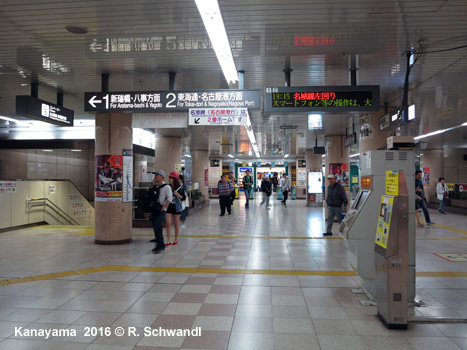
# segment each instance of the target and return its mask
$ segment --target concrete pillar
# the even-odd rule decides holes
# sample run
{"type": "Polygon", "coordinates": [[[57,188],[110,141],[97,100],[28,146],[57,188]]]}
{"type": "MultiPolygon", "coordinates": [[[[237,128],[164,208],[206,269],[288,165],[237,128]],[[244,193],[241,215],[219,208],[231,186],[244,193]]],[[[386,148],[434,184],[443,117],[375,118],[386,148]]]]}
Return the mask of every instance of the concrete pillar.
{"type": "Polygon", "coordinates": [[[371,134],[367,137],[360,138],[359,143],[359,153],[366,152],[372,150],[377,150],[383,146],[386,142],[392,131],[391,130],[385,131],[380,131],[379,126],[380,121],[379,120],[381,115],[377,114],[368,115],[371,134]]]}
{"type": "MultiPolygon", "coordinates": [[[[161,137],[155,139],[155,161],[154,165],[155,171],[160,170],[164,170],[168,176],[171,171],[175,171],[175,164],[181,164],[181,137],[161,137]]],[[[164,179],[167,183],[168,178],[164,179]]]]}
{"type": "MultiPolygon", "coordinates": [[[[132,202],[108,202],[95,200],[95,243],[100,244],[120,244],[132,242],[132,202]]],[[[132,149],[132,115],[120,113],[110,113],[106,114],[96,114],[95,155],[122,155],[122,149],[132,149]]]]}
{"type": "Polygon", "coordinates": [[[421,162],[420,167],[422,171],[424,167],[425,168],[429,168],[430,179],[429,186],[424,188],[427,201],[431,201],[437,204],[438,202],[437,198],[431,198],[436,195],[436,186],[440,177],[444,177],[444,163],[443,150],[421,150],[420,153],[421,154],[420,161],[421,162]]]}
{"type": "MultiPolygon", "coordinates": [[[[199,184],[199,190],[197,190],[203,194],[207,200],[209,197],[209,185],[207,188],[205,185],[205,170],[207,167],[208,171],[210,166],[209,155],[209,151],[191,151],[192,161],[192,179],[193,183],[198,182],[199,184]]],[[[208,181],[209,184],[209,178],[208,181]]]]}
{"type": "Polygon", "coordinates": [[[323,170],[322,169],[322,155],[315,155],[312,150],[307,150],[306,153],[306,161],[307,169],[319,171],[323,170]]]}

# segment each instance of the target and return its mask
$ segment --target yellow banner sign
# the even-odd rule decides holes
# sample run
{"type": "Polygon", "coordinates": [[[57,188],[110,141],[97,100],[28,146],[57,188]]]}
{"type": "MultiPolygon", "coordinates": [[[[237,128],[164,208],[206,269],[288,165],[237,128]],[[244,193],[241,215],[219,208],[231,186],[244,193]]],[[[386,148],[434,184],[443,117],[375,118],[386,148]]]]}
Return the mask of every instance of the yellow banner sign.
{"type": "Polygon", "coordinates": [[[388,170],[390,171],[386,171],[386,192],[384,192],[388,195],[392,195],[397,196],[399,195],[399,173],[398,171],[394,171],[388,170]]]}

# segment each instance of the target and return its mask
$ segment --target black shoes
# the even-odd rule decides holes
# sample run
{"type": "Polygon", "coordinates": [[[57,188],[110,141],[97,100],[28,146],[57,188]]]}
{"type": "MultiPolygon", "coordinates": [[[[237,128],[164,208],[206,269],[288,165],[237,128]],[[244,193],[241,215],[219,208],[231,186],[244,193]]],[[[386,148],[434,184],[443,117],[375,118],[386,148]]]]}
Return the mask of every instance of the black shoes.
{"type": "Polygon", "coordinates": [[[231,212],[227,213],[230,215],[231,215],[231,212]]]}
{"type": "Polygon", "coordinates": [[[163,252],[164,250],[165,252],[165,248],[156,248],[152,249],[152,250],[154,254],[159,254],[163,252]]]}
{"type": "Polygon", "coordinates": [[[333,235],[331,231],[331,233],[324,232],[326,233],[323,233],[323,236],[332,236],[333,235]]]}
{"type": "Polygon", "coordinates": [[[156,239],[152,239],[152,240],[149,241],[151,242],[156,242],[156,239]]]}

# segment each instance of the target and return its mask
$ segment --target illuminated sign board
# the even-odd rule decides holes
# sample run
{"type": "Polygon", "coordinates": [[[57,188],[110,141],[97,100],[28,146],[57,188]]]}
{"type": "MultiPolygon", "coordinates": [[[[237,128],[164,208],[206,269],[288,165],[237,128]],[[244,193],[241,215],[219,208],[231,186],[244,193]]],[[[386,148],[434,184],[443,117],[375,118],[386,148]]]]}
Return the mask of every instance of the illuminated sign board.
{"type": "Polygon", "coordinates": [[[415,105],[410,105],[408,108],[408,121],[414,120],[415,118],[415,105]]]}
{"type": "Polygon", "coordinates": [[[73,126],[74,116],[74,111],[52,103],[30,96],[16,96],[16,114],[19,115],[61,126],[73,126]]]}
{"type": "Polygon", "coordinates": [[[189,109],[189,125],[247,125],[248,114],[248,110],[245,108],[224,108],[226,109],[218,108],[211,109],[207,108],[201,108],[197,109],[189,109]]]}
{"type": "Polygon", "coordinates": [[[260,109],[260,90],[202,90],[200,91],[160,91],[138,92],[86,92],[84,110],[90,112],[105,112],[110,111],[133,112],[186,111],[191,108],[237,108],[260,109]]]}
{"type": "Polygon", "coordinates": [[[292,113],[299,113],[315,111],[346,112],[362,112],[375,111],[379,110],[379,86],[312,86],[308,87],[265,87],[265,113],[283,112],[292,113]]]}

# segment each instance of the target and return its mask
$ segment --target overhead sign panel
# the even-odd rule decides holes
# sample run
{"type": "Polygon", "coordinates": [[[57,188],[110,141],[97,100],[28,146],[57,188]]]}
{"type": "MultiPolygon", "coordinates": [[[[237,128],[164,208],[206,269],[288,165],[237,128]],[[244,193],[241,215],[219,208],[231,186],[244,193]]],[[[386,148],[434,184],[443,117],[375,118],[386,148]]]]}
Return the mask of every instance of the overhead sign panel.
{"type": "Polygon", "coordinates": [[[214,125],[212,126],[221,125],[247,125],[248,110],[245,108],[216,109],[215,109],[204,108],[200,109],[189,109],[189,125],[214,125]]]}
{"type": "Polygon", "coordinates": [[[332,112],[362,112],[375,111],[379,110],[379,86],[312,86],[308,87],[265,87],[265,113],[283,112],[292,113],[299,113],[317,111],[323,112],[327,111],[332,112]]]}
{"type": "Polygon", "coordinates": [[[73,126],[74,116],[74,111],[52,103],[30,96],[16,96],[16,114],[19,115],[61,126],[73,126]]]}
{"type": "Polygon", "coordinates": [[[198,91],[163,91],[129,92],[85,92],[85,105],[84,110],[91,112],[105,112],[110,111],[133,112],[185,111],[191,108],[237,108],[260,109],[260,94],[259,90],[202,90],[198,91]]]}

